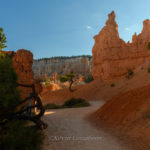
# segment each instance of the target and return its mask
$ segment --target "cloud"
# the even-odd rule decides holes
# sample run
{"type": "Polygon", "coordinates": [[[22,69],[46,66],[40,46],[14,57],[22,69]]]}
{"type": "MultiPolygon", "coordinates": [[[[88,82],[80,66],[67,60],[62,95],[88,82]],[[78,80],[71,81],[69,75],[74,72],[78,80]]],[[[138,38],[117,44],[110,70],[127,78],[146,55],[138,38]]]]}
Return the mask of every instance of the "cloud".
{"type": "Polygon", "coordinates": [[[127,31],[131,30],[127,27],[124,29],[127,31]]]}
{"type": "Polygon", "coordinates": [[[92,27],[88,25],[86,27],[87,30],[93,30],[93,27],[92,27]]]}

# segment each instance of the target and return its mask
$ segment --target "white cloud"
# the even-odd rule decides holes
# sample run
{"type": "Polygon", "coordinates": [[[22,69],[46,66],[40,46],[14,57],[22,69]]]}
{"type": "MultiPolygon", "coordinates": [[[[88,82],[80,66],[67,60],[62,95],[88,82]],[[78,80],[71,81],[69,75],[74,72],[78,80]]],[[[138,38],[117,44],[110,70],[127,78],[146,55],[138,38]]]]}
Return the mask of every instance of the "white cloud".
{"type": "Polygon", "coordinates": [[[92,27],[88,25],[86,27],[87,30],[93,30],[93,27],[92,27]]]}
{"type": "Polygon", "coordinates": [[[127,27],[124,29],[127,31],[129,31],[129,28],[127,27]]]}

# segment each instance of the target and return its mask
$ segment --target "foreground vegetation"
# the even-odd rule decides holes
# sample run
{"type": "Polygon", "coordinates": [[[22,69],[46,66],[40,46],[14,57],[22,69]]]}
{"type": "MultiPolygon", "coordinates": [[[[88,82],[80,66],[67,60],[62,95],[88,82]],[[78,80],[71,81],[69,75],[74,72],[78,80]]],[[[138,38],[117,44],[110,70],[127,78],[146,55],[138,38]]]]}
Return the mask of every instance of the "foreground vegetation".
{"type": "Polygon", "coordinates": [[[55,109],[66,108],[70,108],[85,107],[90,106],[90,104],[85,100],[80,98],[76,99],[77,98],[72,98],[70,99],[65,102],[64,103],[63,105],[49,104],[45,105],[45,109],[55,109]]]}
{"type": "MultiPolygon", "coordinates": [[[[11,59],[12,56],[7,56],[2,53],[2,48],[5,48],[6,38],[4,33],[3,35],[3,29],[0,28],[0,150],[40,150],[41,148],[41,144],[44,138],[42,130],[39,130],[37,127],[33,126],[28,126],[29,122],[22,120],[20,115],[18,112],[19,107],[16,107],[18,103],[22,102],[21,95],[20,97],[20,92],[18,89],[17,76],[14,70],[11,59]]],[[[24,117],[22,113],[22,117],[24,117]]]]}
{"type": "MultiPolygon", "coordinates": [[[[32,126],[27,126],[27,122],[26,121],[18,120],[13,118],[12,121],[10,118],[9,120],[2,118],[4,117],[4,113],[6,114],[4,110],[9,110],[10,107],[11,107],[20,101],[21,101],[20,94],[20,93],[17,87],[17,76],[13,69],[11,59],[7,56],[3,56],[1,57],[0,58],[0,71],[1,69],[0,76],[0,125],[0,149],[3,150],[34,150],[40,150],[40,146],[44,137],[42,131],[37,128],[37,127],[32,126]]],[[[13,111],[10,113],[16,113],[18,109],[14,109],[9,111],[13,111]]]]}
{"type": "Polygon", "coordinates": [[[4,128],[0,131],[0,149],[3,150],[41,150],[41,145],[43,141],[44,137],[43,133],[40,129],[39,131],[35,126],[28,126],[26,125],[27,123],[23,121],[14,120],[6,124],[4,128]]]}

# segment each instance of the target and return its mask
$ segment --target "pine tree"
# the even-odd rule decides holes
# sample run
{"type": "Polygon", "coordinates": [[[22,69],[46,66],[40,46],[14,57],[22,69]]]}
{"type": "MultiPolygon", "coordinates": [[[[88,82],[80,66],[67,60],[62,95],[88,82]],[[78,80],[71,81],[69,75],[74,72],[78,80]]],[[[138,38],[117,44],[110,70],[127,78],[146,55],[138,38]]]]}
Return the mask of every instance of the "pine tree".
{"type": "Polygon", "coordinates": [[[70,73],[69,73],[65,76],[60,76],[60,82],[63,82],[61,83],[66,82],[68,81],[69,83],[69,91],[72,92],[73,91],[72,88],[72,84],[74,83],[74,79],[75,75],[72,70],[70,73]]]}
{"type": "Polygon", "coordinates": [[[10,58],[7,56],[1,57],[0,55],[0,107],[3,107],[0,109],[0,113],[3,109],[7,109],[7,107],[10,107],[13,103],[13,105],[18,102],[20,101],[20,96],[17,86],[17,76],[12,66],[12,62],[10,58]]]}
{"type": "Polygon", "coordinates": [[[4,44],[7,42],[6,39],[5,33],[3,33],[3,28],[0,28],[0,51],[4,48],[8,47],[4,44]]]}
{"type": "MultiPolygon", "coordinates": [[[[18,103],[22,102],[19,90],[18,91],[17,76],[13,67],[11,57],[2,53],[2,48],[5,48],[6,38],[2,28],[0,28],[0,150],[32,150],[34,149],[39,150],[43,139],[44,138],[42,132],[36,129],[38,128],[34,127],[31,127],[27,126],[25,121],[24,120],[16,119],[19,114],[15,115],[19,110],[18,109],[18,103]]],[[[22,113],[20,116],[23,115],[22,113]]]]}

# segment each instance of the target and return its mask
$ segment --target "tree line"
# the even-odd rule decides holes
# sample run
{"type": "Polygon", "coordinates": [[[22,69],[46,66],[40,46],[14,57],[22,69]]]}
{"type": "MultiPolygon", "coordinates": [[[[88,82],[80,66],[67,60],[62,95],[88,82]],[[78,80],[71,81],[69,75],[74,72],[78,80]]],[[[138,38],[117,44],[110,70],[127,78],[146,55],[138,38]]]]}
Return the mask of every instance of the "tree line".
{"type": "Polygon", "coordinates": [[[91,59],[93,57],[90,55],[78,55],[76,56],[61,56],[51,57],[47,58],[49,57],[43,58],[35,59],[35,61],[47,60],[54,59],[69,59],[82,57],[83,58],[87,58],[91,59]]]}

